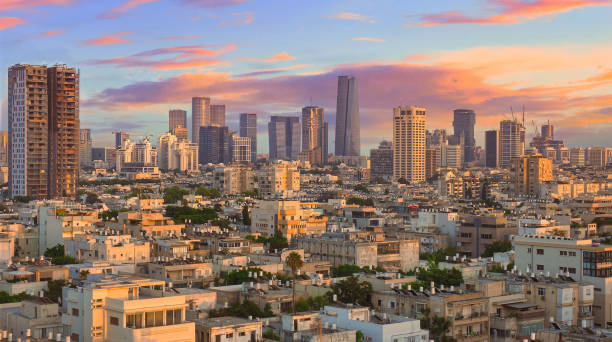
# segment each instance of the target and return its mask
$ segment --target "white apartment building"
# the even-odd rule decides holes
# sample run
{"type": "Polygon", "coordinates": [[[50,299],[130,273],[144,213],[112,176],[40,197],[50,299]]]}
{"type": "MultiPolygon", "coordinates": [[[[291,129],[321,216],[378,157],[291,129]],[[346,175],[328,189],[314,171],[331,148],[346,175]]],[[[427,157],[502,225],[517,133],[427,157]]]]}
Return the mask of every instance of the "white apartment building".
{"type": "Polygon", "coordinates": [[[116,166],[117,172],[121,172],[122,168],[131,164],[144,165],[146,166],[151,165],[157,165],[158,151],[151,143],[149,139],[145,138],[140,143],[132,142],[127,138],[122,145],[116,151],[116,166]]]}
{"type": "Polygon", "coordinates": [[[136,263],[149,262],[151,249],[150,242],[146,241],[138,241],[134,239],[129,235],[113,235],[102,233],[101,235],[97,235],[86,234],[80,235],[74,239],[65,241],[65,254],[75,258],[81,262],[106,261],[116,263],[136,263]]]}
{"type": "Polygon", "coordinates": [[[80,205],[74,205],[55,202],[49,202],[38,207],[39,231],[39,255],[43,255],[46,250],[59,244],[63,244],[66,240],[73,239],[75,235],[82,234],[86,230],[93,230],[93,224],[98,221],[97,212],[84,210],[80,205]]]}
{"type": "Polygon", "coordinates": [[[358,330],[362,332],[364,336],[364,341],[379,342],[393,342],[400,341],[423,342],[429,341],[429,332],[420,328],[420,320],[383,313],[371,312],[369,308],[365,307],[358,307],[350,305],[339,305],[325,306],[324,311],[321,315],[321,320],[325,323],[339,328],[353,330],[358,330]]]}
{"type": "Polygon", "coordinates": [[[589,239],[578,240],[561,237],[532,235],[514,236],[512,241],[515,253],[515,265],[518,271],[537,274],[564,275],[576,281],[594,284],[594,302],[593,307],[594,323],[595,327],[608,328],[612,327],[612,246],[596,243],[589,239]]]}
{"type": "Polygon", "coordinates": [[[188,305],[184,295],[175,295],[171,292],[164,291],[164,281],[133,277],[94,277],[90,280],[85,281],[84,286],[76,288],[64,288],[62,304],[66,313],[62,317],[66,335],[71,337],[71,342],[143,342],[147,341],[172,342],[195,341],[195,323],[185,321],[185,310],[188,305]]]}
{"type": "Polygon", "coordinates": [[[439,228],[441,234],[448,234],[451,246],[456,246],[457,236],[459,221],[458,213],[441,211],[430,209],[425,209],[418,212],[416,222],[412,221],[413,230],[418,231],[423,229],[421,228],[435,227],[439,228]]]}
{"type": "Polygon", "coordinates": [[[159,168],[164,171],[173,170],[182,172],[197,171],[198,169],[198,145],[190,142],[181,140],[171,133],[165,133],[160,136],[158,140],[158,160],[159,168]]]}

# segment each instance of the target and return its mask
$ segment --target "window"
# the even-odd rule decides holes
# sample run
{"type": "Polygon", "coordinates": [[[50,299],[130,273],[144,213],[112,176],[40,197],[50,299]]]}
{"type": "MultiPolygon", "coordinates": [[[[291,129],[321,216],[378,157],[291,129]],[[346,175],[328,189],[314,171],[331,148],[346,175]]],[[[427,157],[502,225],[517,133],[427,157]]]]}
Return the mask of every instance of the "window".
{"type": "Polygon", "coordinates": [[[239,336],[245,336],[246,334],[246,332],[239,332],[239,336]]]}
{"type": "Polygon", "coordinates": [[[536,252],[538,255],[544,255],[544,250],[542,249],[537,249],[536,252]]]}
{"type": "Polygon", "coordinates": [[[119,321],[118,317],[111,316],[110,319],[110,323],[111,325],[115,325],[115,326],[119,325],[119,321]]]}
{"type": "Polygon", "coordinates": [[[481,238],[484,239],[492,239],[492,234],[481,234],[481,238]]]}
{"type": "Polygon", "coordinates": [[[228,333],[227,335],[226,333],[226,338],[229,339],[233,337],[233,333],[228,333]]]}
{"type": "Polygon", "coordinates": [[[79,310],[76,308],[72,308],[72,315],[75,316],[79,316],[79,310]]]}
{"type": "Polygon", "coordinates": [[[568,270],[570,274],[575,274],[576,272],[576,268],[569,268],[568,270]]]}
{"type": "Polygon", "coordinates": [[[527,253],[532,253],[532,248],[527,248],[527,253]]]}
{"type": "Polygon", "coordinates": [[[545,296],[545,292],[546,292],[545,288],[537,288],[538,294],[540,296],[545,296]]]}
{"type": "Polygon", "coordinates": [[[216,335],[215,338],[215,342],[221,342],[221,335],[216,335]]]}
{"type": "Polygon", "coordinates": [[[166,313],[166,325],[178,324],[181,323],[181,311],[180,309],[177,309],[173,310],[167,310],[166,313]]]}
{"type": "Polygon", "coordinates": [[[163,324],[163,311],[158,311],[154,312],[146,312],[145,315],[145,327],[149,327],[162,326],[163,324]]]}
{"type": "Polygon", "coordinates": [[[536,269],[539,271],[543,271],[544,269],[544,265],[538,265],[540,264],[536,265],[536,269]]]}
{"type": "Polygon", "coordinates": [[[138,329],[142,328],[142,313],[138,313],[134,314],[130,314],[126,315],[126,327],[134,329],[138,329]]]}
{"type": "Polygon", "coordinates": [[[559,251],[559,255],[562,256],[567,256],[568,252],[567,254],[567,251],[559,251]]]}
{"type": "Polygon", "coordinates": [[[576,252],[574,251],[569,251],[568,254],[570,256],[576,256],[576,252]]]}

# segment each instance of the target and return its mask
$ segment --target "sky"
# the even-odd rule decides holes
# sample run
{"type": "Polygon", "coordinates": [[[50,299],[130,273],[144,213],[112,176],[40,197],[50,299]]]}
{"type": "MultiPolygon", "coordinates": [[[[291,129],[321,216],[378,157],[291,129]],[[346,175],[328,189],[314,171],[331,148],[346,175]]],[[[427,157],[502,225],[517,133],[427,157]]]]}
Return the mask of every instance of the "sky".
{"type": "Polygon", "coordinates": [[[313,0],[0,0],[0,66],[5,72],[0,87],[1,129],[7,127],[7,68],[14,64],[66,64],[80,69],[80,115],[82,128],[91,128],[95,146],[111,146],[113,131],[126,131],[137,137],[156,136],[168,129],[168,109],[179,108],[191,112],[192,96],[210,96],[212,103],[226,104],[228,127],[238,129],[238,113],[258,113],[258,152],[268,153],[267,124],[269,115],[282,114],[297,115],[306,104],[322,106],[330,126],[330,150],[333,150],[337,75],[352,75],[358,77],[361,126],[362,154],[366,154],[384,138],[391,138],[392,108],[403,104],[427,107],[427,129],[444,128],[452,134],[452,111],[458,107],[476,110],[476,144],[483,143],[485,130],[498,128],[500,121],[524,114],[528,136],[549,119],[555,127],[555,138],[566,140],[566,146],[612,146],[612,0],[460,0],[417,1],[359,0],[347,1],[313,0]]]}

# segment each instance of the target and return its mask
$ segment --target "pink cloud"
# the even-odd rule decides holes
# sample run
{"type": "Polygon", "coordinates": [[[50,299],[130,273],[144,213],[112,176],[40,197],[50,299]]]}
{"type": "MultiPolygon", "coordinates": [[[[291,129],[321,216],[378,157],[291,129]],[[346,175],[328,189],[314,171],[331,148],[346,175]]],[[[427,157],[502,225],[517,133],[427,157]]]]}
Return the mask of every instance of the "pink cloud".
{"type": "Polygon", "coordinates": [[[331,15],[330,18],[335,19],[348,20],[365,22],[373,24],[375,21],[366,16],[360,14],[348,12],[342,12],[331,15]]]}
{"type": "Polygon", "coordinates": [[[223,61],[213,58],[236,49],[235,45],[231,44],[224,44],[222,45],[200,46],[182,46],[170,48],[161,48],[142,52],[131,56],[89,61],[90,64],[105,65],[115,65],[121,67],[137,67],[148,68],[156,70],[167,70],[186,69],[214,65],[223,63],[223,61]],[[167,58],[157,59],[152,59],[165,56],[167,58]]]}
{"type": "Polygon", "coordinates": [[[65,6],[71,4],[72,0],[0,0],[0,11],[12,10],[19,9],[26,9],[34,7],[45,6],[65,6]]]}
{"type": "Polygon", "coordinates": [[[225,26],[230,24],[235,25],[247,25],[252,23],[255,19],[255,13],[253,12],[235,12],[230,15],[234,18],[230,21],[222,21],[221,20],[220,25],[225,26]]]}
{"type": "Polygon", "coordinates": [[[127,32],[118,32],[120,33],[108,34],[103,36],[99,38],[92,39],[83,41],[82,44],[90,46],[95,45],[106,45],[127,44],[132,42],[122,37],[130,34],[127,32]]]}
{"type": "Polygon", "coordinates": [[[223,7],[230,6],[246,2],[246,0],[182,0],[182,3],[202,7],[214,8],[217,7],[223,7]]]}
{"type": "Polygon", "coordinates": [[[25,24],[28,22],[20,18],[16,17],[0,17],[0,31],[3,30],[11,28],[20,25],[25,24]]]}
{"type": "Polygon", "coordinates": [[[375,38],[367,37],[355,37],[357,38],[352,38],[353,41],[359,41],[376,42],[384,42],[384,39],[375,38]]]}
{"type": "Polygon", "coordinates": [[[141,5],[159,1],[160,0],[129,0],[118,6],[112,8],[102,13],[97,17],[100,19],[115,19],[128,11],[141,5]]]}
{"type": "Polygon", "coordinates": [[[59,30],[54,30],[45,32],[39,35],[38,37],[41,38],[45,38],[52,37],[60,35],[62,35],[68,32],[67,30],[61,29],[57,29],[59,30]]]}
{"type": "Polygon", "coordinates": [[[462,24],[503,25],[513,25],[540,18],[554,16],[558,14],[593,6],[610,6],[612,3],[608,0],[536,0],[532,1],[516,0],[488,0],[496,10],[495,14],[480,16],[471,16],[467,15],[461,11],[452,11],[430,14],[421,15],[418,25],[423,26],[432,26],[462,24]]]}

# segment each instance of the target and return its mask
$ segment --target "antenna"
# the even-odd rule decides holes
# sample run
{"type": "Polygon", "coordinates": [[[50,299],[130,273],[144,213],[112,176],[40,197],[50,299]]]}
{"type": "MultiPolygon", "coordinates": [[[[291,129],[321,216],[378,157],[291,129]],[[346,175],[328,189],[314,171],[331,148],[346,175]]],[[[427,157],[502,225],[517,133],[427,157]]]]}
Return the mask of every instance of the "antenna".
{"type": "Polygon", "coordinates": [[[525,113],[524,104],[522,107],[522,122],[524,128],[525,125],[525,113]]]}
{"type": "Polygon", "coordinates": [[[510,107],[512,118],[514,122],[515,118],[514,112],[512,107],[510,107]]]}

